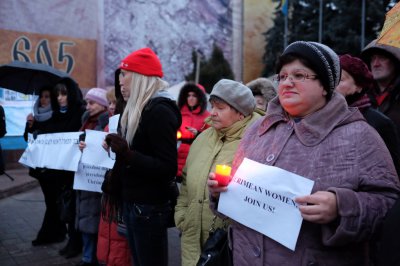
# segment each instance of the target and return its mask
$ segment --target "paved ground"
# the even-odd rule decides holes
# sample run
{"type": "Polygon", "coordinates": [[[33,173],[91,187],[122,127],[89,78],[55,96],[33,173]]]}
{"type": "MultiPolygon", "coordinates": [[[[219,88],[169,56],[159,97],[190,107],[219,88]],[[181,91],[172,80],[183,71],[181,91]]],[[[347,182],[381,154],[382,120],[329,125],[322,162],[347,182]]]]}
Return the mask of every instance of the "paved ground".
{"type": "MultiPolygon", "coordinates": [[[[80,256],[68,260],[58,255],[58,250],[66,244],[66,239],[64,242],[45,246],[33,247],[30,242],[35,238],[41,224],[44,212],[44,202],[43,195],[36,181],[27,175],[27,169],[17,169],[5,171],[15,179],[13,181],[5,175],[0,175],[0,266],[28,265],[34,266],[53,265],[74,265],[79,262],[80,256]]],[[[174,266],[180,265],[180,240],[176,228],[169,229],[169,265],[174,266]]]]}

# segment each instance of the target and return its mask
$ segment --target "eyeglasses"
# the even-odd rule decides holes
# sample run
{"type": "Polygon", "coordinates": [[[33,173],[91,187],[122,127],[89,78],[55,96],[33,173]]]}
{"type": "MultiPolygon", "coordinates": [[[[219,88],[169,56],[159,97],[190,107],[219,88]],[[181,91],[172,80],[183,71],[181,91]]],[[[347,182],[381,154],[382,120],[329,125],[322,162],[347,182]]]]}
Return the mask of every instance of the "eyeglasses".
{"type": "Polygon", "coordinates": [[[297,72],[290,75],[286,74],[278,74],[272,79],[278,83],[286,81],[286,80],[288,77],[291,82],[303,82],[307,79],[312,79],[314,80],[318,78],[318,76],[313,74],[309,74],[304,72],[297,72]]]}

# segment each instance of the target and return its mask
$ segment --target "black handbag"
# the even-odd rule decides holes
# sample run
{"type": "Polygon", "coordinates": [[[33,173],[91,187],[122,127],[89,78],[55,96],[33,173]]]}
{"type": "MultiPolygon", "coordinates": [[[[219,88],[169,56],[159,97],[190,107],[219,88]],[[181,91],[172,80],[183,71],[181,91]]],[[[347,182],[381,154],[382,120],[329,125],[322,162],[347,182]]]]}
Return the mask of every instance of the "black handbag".
{"type": "Polygon", "coordinates": [[[220,228],[214,229],[215,219],[216,221],[216,216],[214,216],[213,223],[211,227],[209,236],[204,245],[199,259],[196,266],[232,266],[233,264],[232,257],[232,253],[229,246],[228,241],[228,231],[224,228],[220,228]]]}

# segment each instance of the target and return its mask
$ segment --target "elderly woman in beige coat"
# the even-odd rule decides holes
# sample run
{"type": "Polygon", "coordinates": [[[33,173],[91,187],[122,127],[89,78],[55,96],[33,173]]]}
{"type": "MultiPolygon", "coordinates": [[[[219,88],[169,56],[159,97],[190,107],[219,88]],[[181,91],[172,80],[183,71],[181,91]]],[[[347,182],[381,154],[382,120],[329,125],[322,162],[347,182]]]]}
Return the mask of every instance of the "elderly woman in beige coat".
{"type": "MultiPolygon", "coordinates": [[[[209,207],[209,197],[206,184],[209,173],[214,171],[216,164],[220,164],[231,165],[236,150],[244,132],[250,124],[261,116],[254,112],[255,108],[255,101],[250,89],[239,82],[223,79],[218,82],[214,87],[210,96],[210,101],[212,108],[209,120],[211,127],[200,134],[196,139],[192,145],[182,175],[183,178],[182,182],[181,191],[175,210],[175,220],[177,228],[182,231],[181,243],[182,265],[196,265],[202,249],[202,246],[206,241],[214,216],[209,207]]],[[[223,226],[223,221],[218,218],[215,224],[215,228],[223,226]]]]}

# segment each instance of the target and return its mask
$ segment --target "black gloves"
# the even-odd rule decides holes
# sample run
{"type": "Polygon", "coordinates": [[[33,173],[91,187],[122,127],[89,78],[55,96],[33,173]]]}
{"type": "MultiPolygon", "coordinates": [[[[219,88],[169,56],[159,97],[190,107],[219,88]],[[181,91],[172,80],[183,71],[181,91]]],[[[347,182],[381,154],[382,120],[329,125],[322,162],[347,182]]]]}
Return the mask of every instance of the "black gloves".
{"type": "Polygon", "coordinates": [[[113,151],[119,158],[119,156],[123,156],[127,155],[128,152],[130,152],[129,146],[126,140],[118,135],[114,133],[110,134],[108,134],[105,139],[106,142],[109,147],[110,145],[111,151],[113,151]]]}

